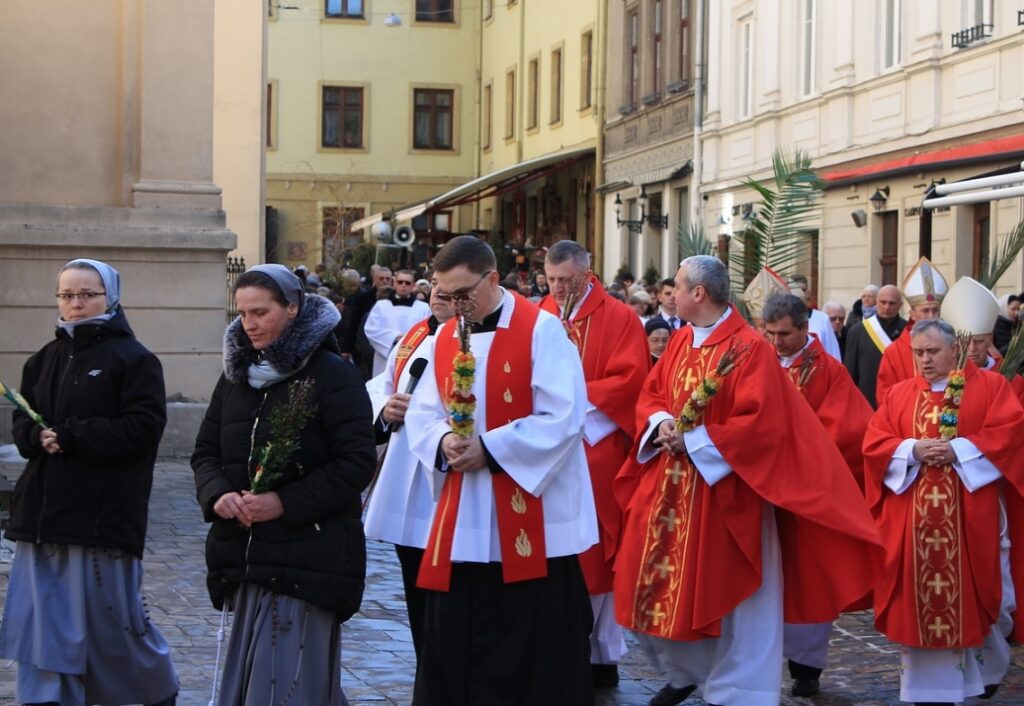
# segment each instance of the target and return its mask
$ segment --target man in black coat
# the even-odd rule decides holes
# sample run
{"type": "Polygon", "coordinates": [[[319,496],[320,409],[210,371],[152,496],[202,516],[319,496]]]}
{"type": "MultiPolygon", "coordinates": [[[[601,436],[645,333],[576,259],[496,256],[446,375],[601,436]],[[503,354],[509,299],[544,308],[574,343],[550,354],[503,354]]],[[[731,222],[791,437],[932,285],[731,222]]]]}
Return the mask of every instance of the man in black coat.
{"type": "Polygon", "coordinates": [[[876,299],[877,310],[875,315],[853,325],[847,330],[844,363],[854,382],[874,409],[878,407],[875,394],[878,372],[884,349],[900,335],[907,322],[899,316],[901,301],[901,294],[898,288],[892,285],[885,285],[879,289],[876,299]]]}

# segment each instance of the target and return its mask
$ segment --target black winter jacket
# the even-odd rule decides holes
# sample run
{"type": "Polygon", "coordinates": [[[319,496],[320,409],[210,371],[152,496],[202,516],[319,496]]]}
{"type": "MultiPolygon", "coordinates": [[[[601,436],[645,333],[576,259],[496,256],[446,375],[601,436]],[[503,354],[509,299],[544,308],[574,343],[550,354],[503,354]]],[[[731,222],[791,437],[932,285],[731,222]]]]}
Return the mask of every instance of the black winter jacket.
{"type": "Polygon", "coordinates": [[[301,312],[287,331],[264,351],[264,357],[279,371],[292,373],[286,379],[257,391],[247,383],[247,369],[257,356],[237,319],[225,332],[225,372],[219,380],[199,432],[192,460],[199,502],[206,520],[212,524],[206,543],[207,580],[211,601],[219,609],[241,581],[259,584],[276,593],[297,597],[334,613],[343,622],[360,606],[365,576],[365,542],[361,520],[361,491],[368,485],[375,466],[375,447],[369,398],[357,370],[339,357],[332,331],[338,319],[337,309],[323,297],[307,295],[301,312]],[[222,494],[250,489],[253,470],[251,455],[271,438],[270,410],[288,401],[290,382],[309,378],[315,381],[310,403],[317,409],[301,434],[300,446],[275,489],[285,510],[282,518],[245,528],[236,521],[220,518],[212,509],[222,494]]]}
{"type": "Polygon", "coordinates": [[[11,520],[5,536],[13,540],[118,548],[142,558],[155,458],[166,420],[165,389],[160,361],[136,340],[121,309],[107,323],[78,325],[74,338],[58,327],[56,338],[25,362],[20,391],[29,403],[54,429],[63,453],[47,454],[39,443],[40,427],[21,411],[14,412],[13,436],[20,453],[30,460],[15,487],[11,520]]]}

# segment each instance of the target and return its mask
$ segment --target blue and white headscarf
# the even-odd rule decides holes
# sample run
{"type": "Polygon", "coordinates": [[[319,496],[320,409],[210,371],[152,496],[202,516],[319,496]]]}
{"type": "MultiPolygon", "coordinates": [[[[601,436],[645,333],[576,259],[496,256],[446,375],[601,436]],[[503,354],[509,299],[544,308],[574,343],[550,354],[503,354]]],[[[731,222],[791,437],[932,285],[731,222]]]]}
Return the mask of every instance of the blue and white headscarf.
{"type": "Polygon", "coordinates": [[[101,261],[83,258],[79,258],[65,264],[58,274],[58,282],[61,273],[69,269],[81,269],[80,265],[85,265],[98,273],[104,286],[106,301],[106,313],[97,316],[77,321],[69,322],[58,317],[57,326],[66,331],[70,337],[74,337],[74,330],[77,326],[89,324],[96,324],[108,321],[114,317],[119,309],[120,291],[120,276],[117,270],[111,266],[101,261]]]}

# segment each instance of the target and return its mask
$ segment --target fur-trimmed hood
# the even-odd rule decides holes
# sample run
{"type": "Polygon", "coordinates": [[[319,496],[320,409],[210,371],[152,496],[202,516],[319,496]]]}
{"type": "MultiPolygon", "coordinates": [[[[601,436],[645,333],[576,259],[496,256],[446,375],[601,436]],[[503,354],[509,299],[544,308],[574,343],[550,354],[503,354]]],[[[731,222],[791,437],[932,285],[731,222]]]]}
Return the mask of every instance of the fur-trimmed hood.
{"type": "MultiPolygon", "coordinates": [[[[334,304],[324,297],[314,294],[307,294],[300,312],[283,334],[262,351],[263,359],[270,363],[277,371],[288,376],[298,371],[314,351],[321,346],[340,321],[340,314],[334,304]]],[[[241,383],[247,380],[249,366],[257,361],[258,353],[252,346],[242,326],[241,317],[237,317],[226,328],[223,341],[223,367],[225,376],[232,383],[241,383]]]]}

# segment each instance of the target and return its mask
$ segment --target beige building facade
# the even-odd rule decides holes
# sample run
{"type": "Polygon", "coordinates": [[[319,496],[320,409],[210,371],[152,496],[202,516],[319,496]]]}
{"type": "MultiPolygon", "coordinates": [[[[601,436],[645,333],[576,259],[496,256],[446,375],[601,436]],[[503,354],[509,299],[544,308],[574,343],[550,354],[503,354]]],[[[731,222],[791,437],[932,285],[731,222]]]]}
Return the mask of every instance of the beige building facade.
{"type": "Polygon", "coordinates": [[[243,103],[259,96],[264,82],[248,69],[254,58],[259,71],[264,10],[256,3],[197,0],[104,0],[88,3],[68,3],[57,0],[12,0],[0,6],[0,64],[8,69],[0,76],[0,130],[5,137],[4,168],[0,173],[0,310],[4,333],[0,347],[0,379],[17,386],[23,361],[51,338],[57,314],[54,298],[56,272],[64,262],[80,256],[107,260],[122,272],[124,308],[140,340],[161,358],[170,399],[207,400],[219,373],[226,304],[225,258],[239,243],[226,224],[224,208],[231,190],[232,216],[245,211],[251,224],[261,209],[258,185],[259,151],[243,139],[247,131],[260,132],[262,115],[220,131],[229,140],[242,140],[236,148],[215,137],[215,113],[222,99],[216,92],[216,70],[236,71],[240,54],[249,89],[236,89],[233,108],[248,112],[243,103]],[[215,166],[221,153],[249,178],[236,182],[233,169],[215,166]],[[220,9],[231,9],[231,24],[221,24],[220,9]]]}
{"type": "Polygon", "coordinates": [[[678,233],[690,223],[694,144],[695,49],[699,38],[695,29],[698,0],[633,0],[609,3],[609,30],[606,61],[608,68],[602,199],[605,235],[603,276],[610,280],[619,267],[624,267],[638,278],[651,268],[662,277],[674,276],[679,258],[678,233]]]}
{"type": "MultiPolygon", "coordinates": [[[[905,273],[923,253],[950,279],[978,273],[981,263],[1024,216],[1019,199],[954,206],[929,214],[920,208],[926,192],[933,184],[1018,169],[1024,153],[1024,90],[1018,74],[1024,58],[1024,26],[1019,4],[1005,0],[875,0],[859,3],[812,0],[731,0],[708,3],[708,92],[702,144],[704,224],[712,237],[728,239],[741,228],[754,202],[753,192],[741,186],[745,178],[768,179],[772,152],[777,146],[806,150],[826,184],[820,228],[810,236],[805,260],[794,267],[809,276],[818,302],[833,299],[849,306],[866,283],[901,283],[905,273]]],[[[1019,260],[999,283],[998,294],[1024,289],[1024,269],[1019,260]]]]}

